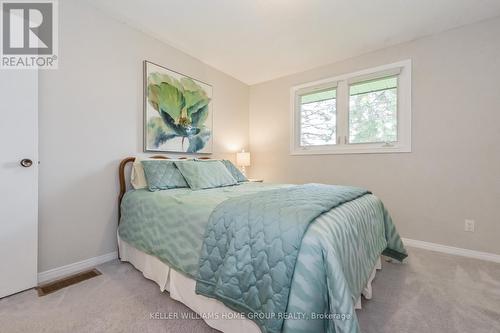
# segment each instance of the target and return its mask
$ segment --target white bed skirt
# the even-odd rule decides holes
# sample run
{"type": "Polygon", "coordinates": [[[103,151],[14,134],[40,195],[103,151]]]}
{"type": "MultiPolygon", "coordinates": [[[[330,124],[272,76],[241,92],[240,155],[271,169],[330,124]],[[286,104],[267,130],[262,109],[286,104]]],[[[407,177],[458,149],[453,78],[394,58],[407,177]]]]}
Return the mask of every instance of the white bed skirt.
{"type": "MultiPolygon", "coordinates": [[[[145,277],[155,282],[159,285],[161,291],[169,291],[171,298],[184,304],[190,308],[195,312],[210,326],[225,333],[239,332],[244,333],[261,333],[259,327],[252,321],[246,318],[242,318],[238,313],[225,306],[221,301],[195,294],[195,280],[189,278],[170,267],[155,257],[141,251],[124,241],[118,236],[118,244],[121,261],[129,262],[137,269],[142,272],[145,277]]],[[[372,273],[368,282],[362,293],[366,299],[371,299],[372,295],[372,282],[375,276],[377,270],[381,269],[381,260],[379,258],[373,269],[372,273]]],[[[355,307],[357,309],[361,309],[361,297],[360,295],[355,307]]]]}

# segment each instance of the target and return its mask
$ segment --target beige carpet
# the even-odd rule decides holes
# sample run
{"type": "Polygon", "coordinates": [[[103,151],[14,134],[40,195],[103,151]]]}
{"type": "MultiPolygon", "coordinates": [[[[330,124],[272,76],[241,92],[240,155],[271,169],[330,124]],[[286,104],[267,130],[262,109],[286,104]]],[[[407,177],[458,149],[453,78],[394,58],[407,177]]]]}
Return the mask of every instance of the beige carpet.
{"type": "MultiPolygon", "coordinates": [[[[491,263],[420,250],[411,249],[408,265],[384,263],[374,282],[373,300],[363,301],[363,309],[357,312],[363,333],[402,332],[500,332],[500,265],[491,263]]],[[[150,319],[150,314],[155,312],[176,314],[180,316],[187,313],[193,315],[184,305],[170,299],[167,293],[161,294],[156,284],[146,279],[130,265],[114,261],[99,267],[103,275],[40,298],[31,290],[0,300],[0,333],[27,332],[174,332],[178,333],[197,332],[216,332],[200,320],[164,319],[150,319]]]]}

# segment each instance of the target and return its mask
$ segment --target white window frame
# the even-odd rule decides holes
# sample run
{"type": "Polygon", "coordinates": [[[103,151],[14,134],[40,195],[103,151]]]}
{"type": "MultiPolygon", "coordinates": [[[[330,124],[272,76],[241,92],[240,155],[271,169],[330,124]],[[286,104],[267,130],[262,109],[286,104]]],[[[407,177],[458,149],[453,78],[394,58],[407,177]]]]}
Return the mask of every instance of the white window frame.
{"type": "Polygon", "coordinates": [[[398,62],[334,77],[298,85],[291,88],[291,108],[292,112],[291,125],[290,155],[341,154],[382,153],[402,153],[411,152],[411,76],[412,64],[410,59],[398,62]],[[348,143],[349,115],[349,85],[355,83],[394,75],[398,76],[397,116],[398,130],[398,141],[389,143],[348,143]],[[300,113],[301,109],[300,96],[309,93],[336,87],[336,113],[337,135],[336,144],[316,146],[300,146],[300,113]]]}

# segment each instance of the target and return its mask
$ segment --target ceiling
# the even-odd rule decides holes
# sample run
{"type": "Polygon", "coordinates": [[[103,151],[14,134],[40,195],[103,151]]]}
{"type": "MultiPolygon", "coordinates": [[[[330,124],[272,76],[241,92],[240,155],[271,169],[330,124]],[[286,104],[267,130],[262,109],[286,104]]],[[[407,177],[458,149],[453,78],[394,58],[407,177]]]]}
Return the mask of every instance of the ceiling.
{"type": "Polygon", "coordinates": [[[86,0],[116,18],[179,49],[196,58],[248,84],[254,84],[352,57],[400,43],[490,18],[500,16],[500,0],[86,0]]]}

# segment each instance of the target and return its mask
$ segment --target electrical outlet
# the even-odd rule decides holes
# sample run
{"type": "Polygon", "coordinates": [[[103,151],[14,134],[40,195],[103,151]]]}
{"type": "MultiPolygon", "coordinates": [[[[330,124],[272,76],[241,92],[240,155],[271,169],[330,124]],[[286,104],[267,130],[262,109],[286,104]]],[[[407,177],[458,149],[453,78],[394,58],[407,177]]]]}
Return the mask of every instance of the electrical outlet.
{"type": "Polygon", "coordinates": [[[476,221],[467,219],[465,220],[464,231],[469,232],[474,232],[475,230],[475,222],[476,221]]]}

